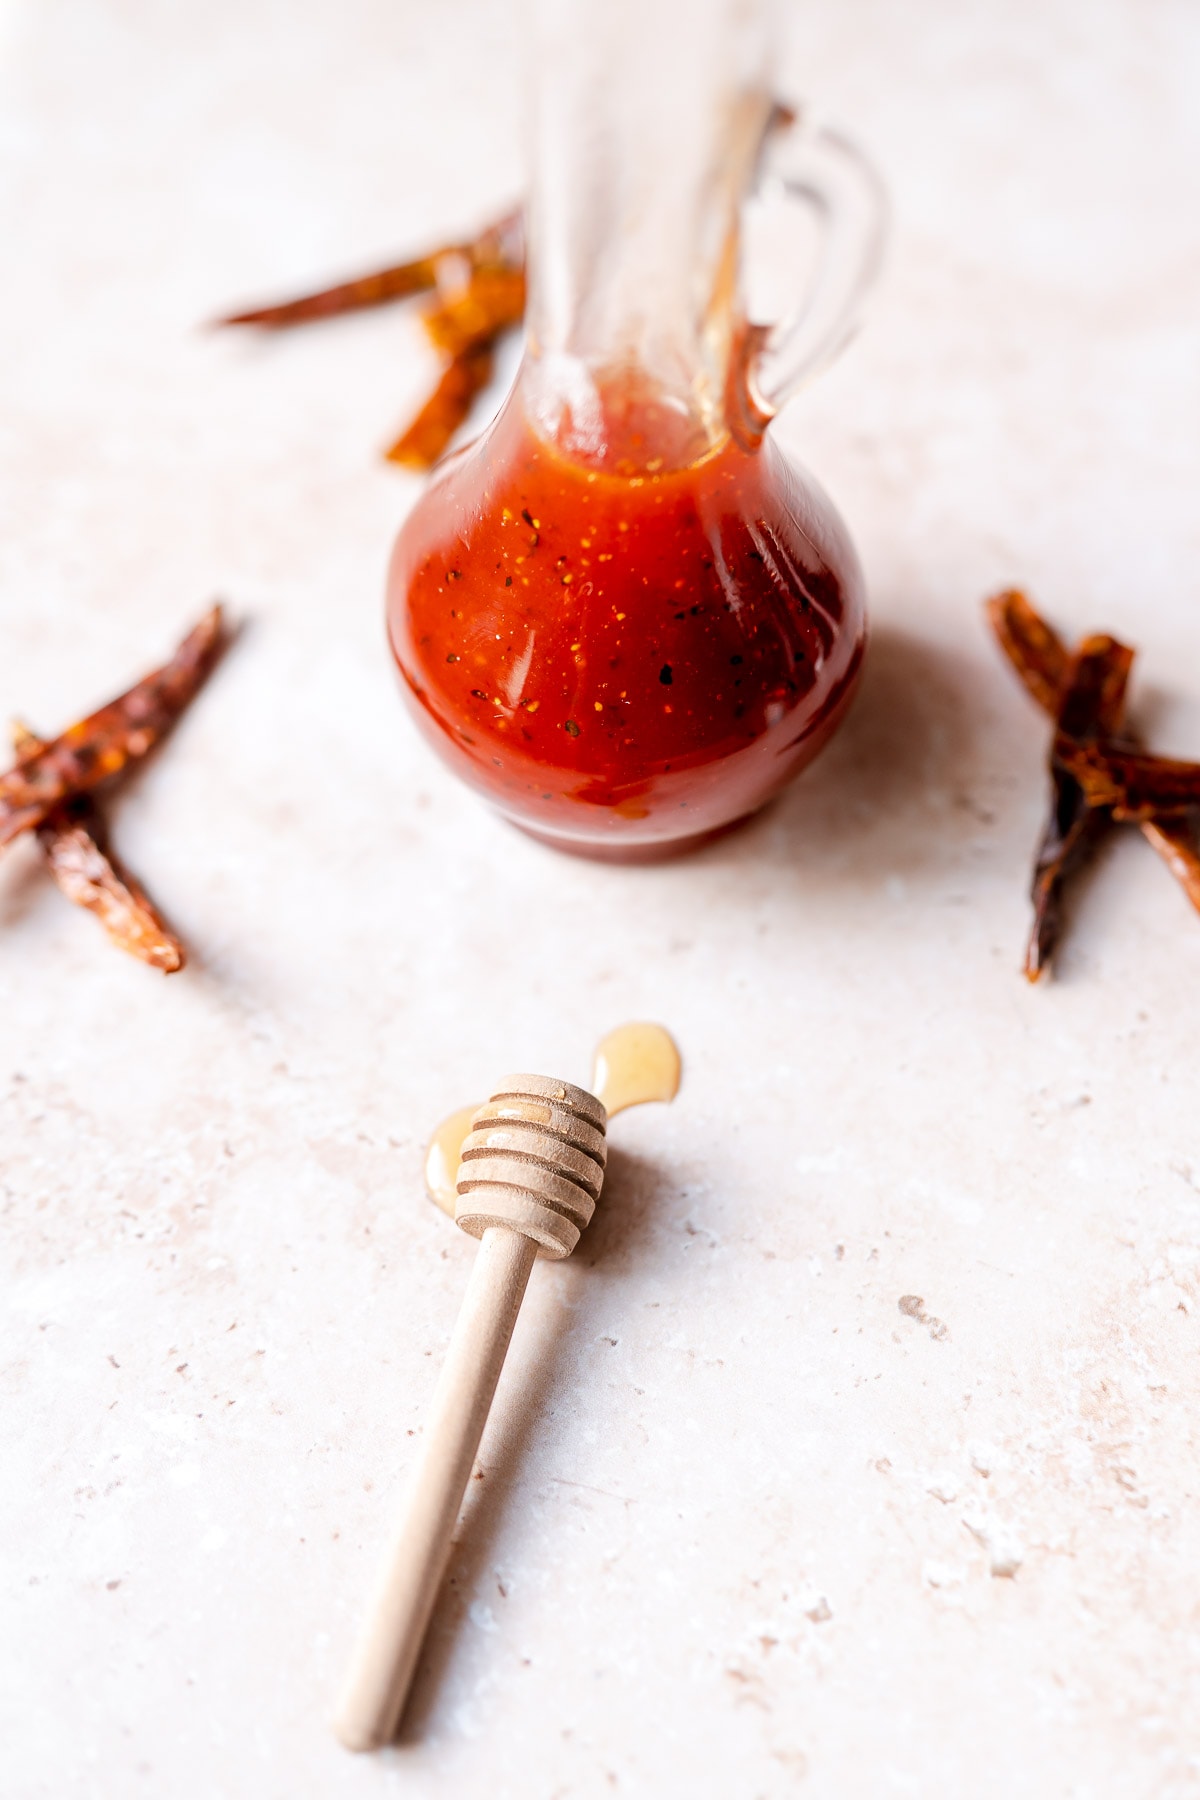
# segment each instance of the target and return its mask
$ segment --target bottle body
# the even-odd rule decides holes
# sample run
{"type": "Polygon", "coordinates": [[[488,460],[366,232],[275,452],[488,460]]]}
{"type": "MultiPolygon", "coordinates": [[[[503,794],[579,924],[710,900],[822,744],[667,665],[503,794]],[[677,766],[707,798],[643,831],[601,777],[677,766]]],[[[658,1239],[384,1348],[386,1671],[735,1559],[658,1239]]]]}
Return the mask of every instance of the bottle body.
{"type": "Polygon", "coordinates": [[[763,804],[813,757],[838,723],[855,689],[865,639],[863,582],[853,548],[829,501],[772,443],[765,427],[781,403],[843,340],[874,266],[879,223],[869,168],[837,134],[808,133],[771,92],[771,10],[763,0],[697,0],[683,12],[670,0],[539,0],[534,152],[526,214],[528,299],[524,358],[514,389],[490,429],[438,473],[399,534],[389,580],[389,639],[421,726],[453,768],[515,822],[565,848],[608,857],[644,857],[679,849],[725,828],[763,804]],[[750,321],[741,287],[744,202],[766,181],[819,220],[826,256],[793,312],[772,328],[750,321]]]}
{"type": "Polygon", "coordinates": [[[389,579],[389,640],[419,723],[450,766],[514,822],[567,850],[621,859],[662,855],[702,840],[762,806],[819,751],[849,704],[862,660],[865,630],[864,586],[854,550],[832,506],[768,439],[749,449],[726,435],[693,462],[651,454],[664,426],[630,384],[607,390],[607,413],[624,404],[618,435],[637,455],[595,464],[568,453],[530,422],[520,380],[486,435],[446,464],[415,508],[398,538],[389,579]]]}

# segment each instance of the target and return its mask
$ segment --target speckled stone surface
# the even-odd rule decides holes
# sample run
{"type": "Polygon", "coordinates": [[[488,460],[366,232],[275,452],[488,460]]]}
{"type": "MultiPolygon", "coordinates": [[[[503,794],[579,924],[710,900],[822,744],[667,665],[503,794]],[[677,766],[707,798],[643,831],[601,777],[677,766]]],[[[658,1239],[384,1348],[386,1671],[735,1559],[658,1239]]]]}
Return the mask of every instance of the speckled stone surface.
{"type": "Polygon", "coordinates": [[[117,842],[193,946],[193,967],[169,982],[121,958],[49,886],[28,843],[0,863],[0,1202],[3,1208],[0,1787],[10,1797],[545,1797],[1184,1797],[1200,1794],[1200,921],[1136,835],[1114,841],[1076,891],[1057,981],[1031,991],[1018,975],[1029,861],[1044,807],[1044,728],[983,634],[981,597],[1017,580],[1067,632],[1108,626],[1140,646],[1134,705],[1157,747],[1200,756],[1200,11],[1186,0],[1075,0],[796,7],[786,74],[859,132],[889,176],[897,218],[890,267],[866,332],[778,428],[837,497],[865,557],[876,629],[861,700],[836,744],[784,801],[740,834],[681,864],[629,872],[564,861],[497,822],[434,763],[406,721],[382,646],[381,585],[390,540],[418,485],[375,458],[432,373],[415,320],[401,309],[264,344],[196,330],[219,307],[363,265],[488,216],[521,182],[515,81],[530,47],[506,8],[465,3],[0,3],[0,709],[51,731],[152,663],[215,592],[246,622],[237,645],[166,751],[113,809],[117,842]],[[639,1015],[674,1028],[687,1064],[680,1101],[619,1119],[602,1209],[573,1260],[536,1269],[402,1747],[355,1760],[329,1734],[330,1701],[414,1450],[474,1247],[421,1197],[421,1142],[433,1123],[514,1066],[583,1079],[599,1031],[639,1015]]]}

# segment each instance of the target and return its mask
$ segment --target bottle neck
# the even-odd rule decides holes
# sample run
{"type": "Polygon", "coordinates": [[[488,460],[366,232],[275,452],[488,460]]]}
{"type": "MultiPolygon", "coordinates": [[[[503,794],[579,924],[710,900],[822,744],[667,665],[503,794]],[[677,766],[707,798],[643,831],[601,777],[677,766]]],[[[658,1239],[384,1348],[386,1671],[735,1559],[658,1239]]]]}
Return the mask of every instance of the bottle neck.
{"type": "Polygon", "coordinates": [[[628,472],[692,462],[724,439],[729,360],[743,324],[738,281],[739,212],[773,108],[766,84],[768,40],[761,8],[750,0],[691,0],[684,9],[668,0],[540,0],[533,167],[529,204],[528,348],[523,384],[526,407],[537,429],[579,460],[628,472]]]}

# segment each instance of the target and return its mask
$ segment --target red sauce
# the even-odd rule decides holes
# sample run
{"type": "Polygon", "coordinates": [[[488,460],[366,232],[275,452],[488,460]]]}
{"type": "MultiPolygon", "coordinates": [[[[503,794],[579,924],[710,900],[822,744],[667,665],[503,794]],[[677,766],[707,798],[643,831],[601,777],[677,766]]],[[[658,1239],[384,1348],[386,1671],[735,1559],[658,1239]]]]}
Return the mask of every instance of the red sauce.
{"type": "Polygon", "coordinates": [[[856,682],[864,641],[863,585],[853,549],[831,505],[767,440],[754,452],[728,441],[688,467],[657,468],[641,454],[638,475],[569,460],[528,424],[517,392],[484,438],[446,465],[407,520],[396,546],[389,583],[389,638],[422,727],[449,765],[518,824],[567,848],[605,856],[661,853],[706,836],[761,806],[813,757],[840,719],[856,682]]]}

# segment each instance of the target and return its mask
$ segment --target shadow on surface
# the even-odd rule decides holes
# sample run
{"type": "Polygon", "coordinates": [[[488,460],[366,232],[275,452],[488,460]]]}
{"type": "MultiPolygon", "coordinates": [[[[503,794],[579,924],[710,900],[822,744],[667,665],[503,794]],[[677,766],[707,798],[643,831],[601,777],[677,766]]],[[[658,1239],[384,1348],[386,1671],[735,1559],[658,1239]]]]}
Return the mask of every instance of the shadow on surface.
{"type": "Polygon", "coordinates": [[[947,832],[947,807],[979,819],[987,812],[979,797],[989,774],[980,742],[990,688],[981,661],[886,625],[872,634],[860,690],[841,729],[816,762],[743,833],[706,853],[714,859],[747,855],[794,864],[799,856],[806,871],[818,877],[831,871],[854,874],[877,865],[885,841],[890,867],[896,868],[895,839],[902,839],[902,864],[910,869],[942,861],[951,851],[952,832],[947,832]]]}
{"type": "Polygon", "coordinates": [[[10,847],[0,877],[0,929],[10,928],[22,923],[35,905],[54,892],[54,883],[34,842],[30,836],[10,847]]]}

